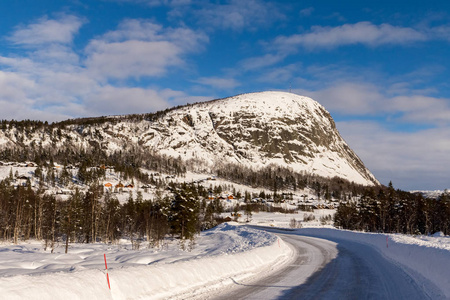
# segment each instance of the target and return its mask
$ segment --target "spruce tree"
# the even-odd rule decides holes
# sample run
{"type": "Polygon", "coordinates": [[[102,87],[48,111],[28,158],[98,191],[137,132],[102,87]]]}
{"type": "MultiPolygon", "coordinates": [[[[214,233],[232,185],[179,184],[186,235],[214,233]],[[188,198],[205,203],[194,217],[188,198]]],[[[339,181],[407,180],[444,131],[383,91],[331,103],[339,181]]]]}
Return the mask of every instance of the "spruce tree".
{"type": "Polygon", "coordinates": [[[172,234],[178,235],[181,240],[190,240],[194,238],[196,233],[197,233],[199,217],[198,215],[199,211],[199,201],[193,197],[193,193],[188,189],[175,189],[173,197],[170,208],[170,215],[169,219],[171,224],[172,234]]]}

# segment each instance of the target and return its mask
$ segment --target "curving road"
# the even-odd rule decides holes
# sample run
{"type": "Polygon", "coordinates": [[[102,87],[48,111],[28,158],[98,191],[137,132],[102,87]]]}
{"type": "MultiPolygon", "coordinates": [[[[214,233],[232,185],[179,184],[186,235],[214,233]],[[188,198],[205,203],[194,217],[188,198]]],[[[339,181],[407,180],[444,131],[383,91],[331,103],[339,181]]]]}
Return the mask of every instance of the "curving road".
{"type": "Polygon", "coordinates": [[[280,237],[294,248],[296,253],[295,258],[291,263],[281,270],[255,282],[240,282],[234,281],[234,286],[213,299],[341,299],[429,299],[431,298],[421,289],[411,277],[400,268],[387,260],[371,247],[363,244],[342,240],[331,241],[312,237],[301,236],[294,233],[279,233],[280,237]]]}

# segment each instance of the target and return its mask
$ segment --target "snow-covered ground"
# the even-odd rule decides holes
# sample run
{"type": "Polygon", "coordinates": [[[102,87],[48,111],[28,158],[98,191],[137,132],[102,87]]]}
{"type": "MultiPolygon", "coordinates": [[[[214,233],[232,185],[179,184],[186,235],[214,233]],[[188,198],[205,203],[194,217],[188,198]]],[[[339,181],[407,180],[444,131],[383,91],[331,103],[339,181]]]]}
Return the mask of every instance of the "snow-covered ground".
{"type": "Polygon", "coordinates": [[[409,192],[413,193],[417,193],[421,194],[425,197],[428,198],[432,198],[436,199],[438,198],[444,193],[448,192],[449,189],[444,189],[446,190],[413,190],[409,192]]]}
{"type": "Polygon", "coordinates": [[[125,241],[117,245],[91,244],[70,244],[69,254],[64,254],[64,244],[57,247],[54,253],[43,250],[43,245],[37,242],[23,243],[18,245],[4,244],[0,246],[0,294],[3,299],[136,299],[144,298],[161,299],[176,297],[185,293],[199,292],[204,286],[232,284],[230,278],[245,278],[274,268],[290,257],[290,248],[273,234],[245,227],[225,223],[213,229],[203,232],[197,239],[193,251],[182,251],[176,241],[167,243],[158,249],[146,249],[144,244],[139,250],[131,250],[131,244],[125,241]],[[111,290],[108,289],[105,267],[104,254],[106,254],[111,290]]]}
{"type": "MultiPolygon", "coordinates": [[[[200,234],[192,251],[182,251],[176,241],[169,242],[157,249],[148,249],[143,242],[139,250],[131,250],[131,243],[123,240],[118,244],[70,244],[69,254],[64,254],[64,245],[57,247],[55,253],[44,252],[42,243],[36,242],[23,243],[18,245],[5,244],[0,245],[0,293],[4,299],[145,299],[187,298],[200,294],[205,298],[209,290],[216,291],[233,284],[233,280],[260,277],[282,266],[292,255],[291,248],[274,234],[242,226],[237,223],[226,223],[200,234]],[[104,260],[104,253],[107,259],[111,290],[108,289],[104,260]]],[[[322,227],[316,223],[302,223],[305,228],[297,229],[297,234],[317,237],[352,241],[368,245],[405,270],[423,276],[422,285],[433,283],[444,298],[450,298],[450,237],[438,235],[431,237],[361,233],[322,227]]],[[[282,214],[254,213],[250,224],[281,227],[288,227],[292,216],[282,214]]]]}

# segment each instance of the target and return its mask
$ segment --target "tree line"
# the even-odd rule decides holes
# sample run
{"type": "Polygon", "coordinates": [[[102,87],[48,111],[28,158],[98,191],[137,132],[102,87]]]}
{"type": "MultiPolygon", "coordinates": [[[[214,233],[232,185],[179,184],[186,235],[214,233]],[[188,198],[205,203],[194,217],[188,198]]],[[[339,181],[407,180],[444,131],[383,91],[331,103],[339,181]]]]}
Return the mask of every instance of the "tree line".
{"type": "Polygon", "coordinates": [[[83,148],[72,145],[68,145],[59,148],[38,146],[31,144],[30,147],[15,147],[5,148],[0,150],[0,161],[11,162],[33,162],[40,166],[45,167],[52,166],[56,163],[65,166],[71,165],[76,166],[83,166],[87,168],[103,165],[113,167],[117,172],[121,172],[131,178],[136,177],[146,182],[145,175],[140,172],[140,168],[144,168],[157,171],[161,173],[172,174],[179,176],[183,176],[188,169],[180,157],[176,158],[148,151],[135,147],[131,147],[125,150],[119,150],[109,153],[99,147],[94,147],[83,148]]]}
{"type": "Polygon", "coordinates": [[[421,193],[412,193],[394,189],[391,182],[388,187],[378,187],[366,188],[358,201],[350,201],[347,203],[341,203],[335,215],[335,225],[346,229],[373,232],[417,234],[432,234],[440,231],[447,235],[450,234],[450,194],[446,191],[437,199],[424,198],[421,193]]]}
{"type": "Polygon", "coordinates": [[[262,187],[273,191],[274,200],[278,201],[282,199],[282,190],[291,190],[295,191],[307,188],[313,189],[318,199],[327,200],[335,199],[336,200],[346,200],[352,197],[362,194],[365,188],[363,185],[356,184],[347,180],[337,177],[327,178],[304,172],[297,172],[290,168],[276,165],[270,165],[254,171],[253,168],[237,164],[217,164],[214,171],[218,176],[237,183],[248,185],[254,187],[262,187]]]}
{"type": "Polygon", "coordinates": [[[129,238],[134,248],[139,248],[140,243],[146,239],[150,246],[160,246],[167,236],[179,239],[181,247],[191,247],[198,232],[215,226],[221,222],[220,214],[224,208],[216,201],[206,202],[208,193],[203,186],[194,184],[170,184],[168,193],[157,192],[153,200],[144,199],[140,191],[134,198],[131,192],[126,202],[121,203],[113,193],[105,193],[102,185],[92,184],[85,193],[77,189],[66,201],[57,196],[44,193],[40,190],[32,190],[30,183],[24,186],[20,185],[16,187],[12,186],[8,178],[0,182],[0,239],[16,243],[30,239],[43,240],[46,248],[53,250],[57,244],[65,244],[67,253],[70,243],[115,242],[121,238],[129,238]]]}

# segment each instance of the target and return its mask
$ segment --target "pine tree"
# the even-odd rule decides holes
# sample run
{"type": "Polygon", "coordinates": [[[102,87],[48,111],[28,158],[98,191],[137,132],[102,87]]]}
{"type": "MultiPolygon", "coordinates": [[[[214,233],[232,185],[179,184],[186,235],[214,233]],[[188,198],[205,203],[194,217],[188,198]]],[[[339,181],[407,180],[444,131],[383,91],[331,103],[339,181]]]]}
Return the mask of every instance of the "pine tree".
{"type": "Polygon", "coordinates": [[[100,219],[102,221],[101,226],[103,228],[104,236],[104,240],[106,243],[114,241],[119,238],[120,230],[119,232],[120,224],[120,204],[118,200],[115,196],[111,196],[110,193],[106,193],[104,197],[103,203],[102,216],[100,219]]]}
{"type": "Polygon", "coordinates": [[[170,209],[170,215],[169,219],[171,224],[172,234],[178,235],[182,241],[185,240],[192,240],[197,232],[198,228],[199,216],[198,217],[199,209],[199,205],[198,200],[193,197],[193,192],[189,189],[175,189],[170,209]]]}
{"type": "Polygon", "coordinates": [[[245,213],[247,217],[247,222],[249,222],[249,218],[252,216],[252,208],[250,203],[248,203],[246,204],[245,213]]]}

